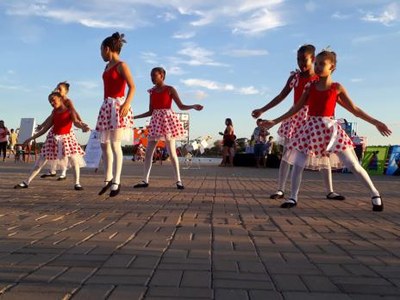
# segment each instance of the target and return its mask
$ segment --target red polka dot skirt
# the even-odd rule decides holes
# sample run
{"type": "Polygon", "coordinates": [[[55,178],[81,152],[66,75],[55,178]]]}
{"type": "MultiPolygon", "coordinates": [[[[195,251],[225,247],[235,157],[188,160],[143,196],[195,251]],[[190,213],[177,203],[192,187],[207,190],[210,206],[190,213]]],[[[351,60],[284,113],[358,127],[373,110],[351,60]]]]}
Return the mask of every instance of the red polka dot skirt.
{"type": "Polygon", "coordinates": [[[115,130],[121,128],[133,128],[134,124],[132,110],[130,109],[128,113],[125,117],[120,116],[120,108],[125,101],[124,97],[115,99],[111,98],[105,99],[100,109],[97,121],[96,127],[96,131],[100,131],[100,132],[104,131],[115,130]]]}
{"type": "Polygon", "coordinates": [[[304,106],[301,110],[291,117],[285,120],[281,123],[281,125],[278,130],[279,142],[280,143],[285,146],[294,135],[299,128],[305,124],[303,123],[307,120],[308,112],[308,106],[304,106]]]}
{"type": "MultiPolygon", "coordinates": [[[[73,131],[73,129],[71,129],[70,133],[62,135],[55,135],[51,128],[42,147],[40,155],[53,163],[58,163],[55,161],[65,161],[65,158],[75,158],[80,157],[82,162],[83,162],[83,157],[85,153],[79,144],[73,131]]],[[[84,166],[84,163],[80,164],[80,166],[84,166]]]]}
{"type": "Polygon", "coordinates": [[[338,168],[342,168],[343,166],[337,155],[339,153],[350,149],[354,152],[354,147],[353,143],[340,124],[331,117],[325,117],[309,116],[302,126],[296,131],[286,146],[287,150],[283,159],[292,164],[296,164],[296,157],[295,152],[300,152],[306,154],[308,158],[306,168],[313,169],[319,169],[324,168],[330,165],[333,169],[338,168]]]}
{"type": "Polygon", "coordinates": [[[152,140],[163,140],[176,139],[186,136],[186,131],[182,124],[179,120],[177,115],[170,109],[155,109],[153,111],[149,126],[149,133],[148,137],[152,140]]]}

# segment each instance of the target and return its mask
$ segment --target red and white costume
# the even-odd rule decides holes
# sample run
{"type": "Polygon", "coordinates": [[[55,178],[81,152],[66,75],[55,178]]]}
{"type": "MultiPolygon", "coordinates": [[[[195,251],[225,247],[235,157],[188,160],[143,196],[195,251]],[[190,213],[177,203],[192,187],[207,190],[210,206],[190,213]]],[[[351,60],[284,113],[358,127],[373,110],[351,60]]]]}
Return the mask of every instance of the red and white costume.
{"type": "Polygon", "coordinates": [[[105,143],[110,140],[110,131],[120,129],[124,129],[123,138],[128,139],[132,136],[133,120],[132,110],[130,109],[128,113],[125,117],[120,117],[120,108],[125,101],[126,80],[120,75],[117,69],[121,62],[119,62],[109,69],[104,71],[103,75],[104,89],[104,101],[100,109],[95,129],[101,133],[101,142],[105,143]]]}
{"type": "Polygon", "coordinates": [[[41,150],[40,155],[50,162],[52,164],[56,164],[58,169],[71,165],[70,158],[78,161],[80,167],[86,166],[83,157],[86,154],[80,146],[72,129],[71,111],[67,109],[65,111],[59,112],[53,111],[52,117],[53,121],[53,126],[50,130],[46,138],[46,140],[41,150]]]}
{"type": "Polygon", "coordinates": [[[334,118],[335,108],[338,95],[337,83],[333,83],[329,89],[322,91],[317,90],[315,83],[311,83],[305,88],[309,88],[309,94],[307,102],[308,108],[308,115],[306,119],[296,131],[287,144],[287,150],[283,157],[284,160],[291,164],[295,164],[298,159],[298,153],[302,153],[307,155],[307,159],[306,168],[313,169],[329,168],[329,164],[333,168],[342,168],[343,166],[336,154],[349,149],[353,151],[353,143],[340,124],[334,118]]]}
{"type": "MultiPolygon", "coordinates": [[[[280,138],[279,141],[285,147],[289,141],[294,135],[297,130],[304,122],[307,118],[308,110],[308,106],[304,106],[301,110],[291,117],[283,121],[282,122],[277,132],[280,138]]],[[[300,71],[298,70],[295,72],[290,73],[293,77],[290,83],[290,87],[294,89],[294,106],[298,102],[300,98],[307,83],[312,82],[319,79],[317,75],[306,78],[300,76],[300,71]]]]}
{"type": "Polygon", "coordinates": [[[150,93],[150,104],[153,110],[149,126],[149,140],[167,140],[176,139],[185,136],[186,132],[182,124],[179,120],[175,112],[173,112],[171,108],[173,99],[171,95],[169,86],[164,86],[161,91],[157,91],[153,88],[147,91],[150,93]]]}

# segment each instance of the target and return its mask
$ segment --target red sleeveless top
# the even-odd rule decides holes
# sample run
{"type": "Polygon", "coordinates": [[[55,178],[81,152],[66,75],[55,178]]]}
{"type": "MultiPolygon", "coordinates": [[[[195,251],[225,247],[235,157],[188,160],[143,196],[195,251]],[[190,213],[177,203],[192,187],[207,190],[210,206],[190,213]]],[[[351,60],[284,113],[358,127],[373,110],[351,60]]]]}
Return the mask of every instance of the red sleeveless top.
{"type": "Polygon", "coordinates": [[[126,80],[121,76],[117,70],[117,67],[122,63],[120,62],[119,62],[109,69],[104,71],[102,77],[103,77],[104,87],[104,99],[107,99],[108,97],[115,98],[121,97],[125,96],[126,82],[126,80]]]}
{"type": "Polygon", "coordinates": [[[148,91],[150,94],[150,104],[153,109],[170,109],[172,105],[172,97],[170,94],[170,89],[168,86],[164,86],[160,92],[156,92],[153,88],[148,91]]]}
{"type": "Polygon", "coordinates": [[[317,76],[316,74],[312,76],[307,78],[301,77],[300,75],[296,75],[294,76],[298,76],[296,85],[294,88],[294,104],[295,104],[299,101],[304,89],[305,85],[310,82],[312,82],[319,79],[318,74],[317,76]]]}
{"type": "Polygon", "coordinates": [[[317,90],[315,84],[311,84],[308,98],[307,103],[309,107],[309,112],[307,113],[311,116],[316,116],[333,117],[335,113],[335,108],[338,95],[337,87],[337,83],[333,83],[329,89],[322,91],[317,90]]]}
{"type": "Polygon", "coordinates": [[[53,111],[53,130],[54,134],[59,135],[67,134],[70,132],[72,125],[71,113],[70,110],[66,109],[65,111],[60,113],[53,111]]]}

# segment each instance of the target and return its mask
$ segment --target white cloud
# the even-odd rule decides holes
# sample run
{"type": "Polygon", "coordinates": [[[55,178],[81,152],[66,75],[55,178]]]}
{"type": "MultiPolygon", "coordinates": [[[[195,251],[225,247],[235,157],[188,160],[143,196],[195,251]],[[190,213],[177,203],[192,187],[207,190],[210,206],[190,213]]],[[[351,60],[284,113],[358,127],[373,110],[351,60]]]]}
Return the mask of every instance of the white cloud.
{"type": "Polygon", "coordinates": [[[169,22],[176,19],[176,16],[173,14],[169,12],[166,12],[158,16],[158,18],[162,19],[167,22],[169,22]]]}
{"type": "Polygon", "coordinates": [[[369,12],[366,13],[362,18],[362,20],[369,22],[376,22],[388,26],[394,23],[395,22],[399,21],[400,11],[400,4],[394,2],[386,6],[380,14],[376,14],[369,12]]]}
{"type": "Polygon", "coordinates": [[[185,73],[179,66],[174,66],[172,67],[168,67],[166,71],[168,73],[166,74],[175,75],[181,75],[185,73]]]}
{"type": "Polygon", "coordinates": [[[215,61],[212,57],[214,54],[213,52],[198,46],[194,44],[187,44],[186,47],[179,51],[178,50],[178,54],[179,54],[189,58],[187,59],[183,59],[181,60],[177,59],[176,63],[187,64],[193,66],[207,65],[210,66],[222,66],[224,65],[220,63],[215,61]]]}
{"type": "Polygon", "coordinates": [[[176,39],[188,39],[192,38],[197,34],[194,32],[179,32],[175,33],[172,37],[176,39]]]}
{"type": "Polygon", "coordinates": [[[78,82],[74,82],[74,84],[86,90],[90,90],[97,89],[95,90],[99,89],[99,82],[93,81],[76,81],[78,82]]]}
{"type": "Polygon", "coordinates": [[[244,87],[239,89],[239,93],[245,95],[249,95],[260,94],[260,91],[253,87],[254,86],[250,86],[248,87],[244,87]]]}
{"type": "Polygon", "coordinates": [[[357,83],[362,82],[365,80],[362,78],[352,78],[350,81],[354,83],[357,83]]]}
{"type": "Polygon", "coordinates": [[[265,56],[269,54],[267,50],[257,49],[235,49],[233,50],[227,51],[225,54],[229,56],[238,57],[244,57],[261,56],[265,56]]]}
{"type": "Polygon", "coordinates": [[[279,27],[285,25],[284,21],[280,19],[280,16],[271,12],[271,11],[265,8],[252,14],[248,19],[236,22],[233,26],[233,33],[249,34],[252,35],[261,33],[265,31],[279,27]]]}
{"type": "Polygon", "coordinates": [[[191,78],[193,79],[189,79],[181,80],[181,82],[187,86],[192,87],[199,87],[204,88],[209,90],[220,91],[230,91],[244,95],[249,95],[258,94],[261,92],[252,86],[237,88],[234,85],[230,84],[221,83],[209,80],[201,79],[197,79],[191,78]]]}

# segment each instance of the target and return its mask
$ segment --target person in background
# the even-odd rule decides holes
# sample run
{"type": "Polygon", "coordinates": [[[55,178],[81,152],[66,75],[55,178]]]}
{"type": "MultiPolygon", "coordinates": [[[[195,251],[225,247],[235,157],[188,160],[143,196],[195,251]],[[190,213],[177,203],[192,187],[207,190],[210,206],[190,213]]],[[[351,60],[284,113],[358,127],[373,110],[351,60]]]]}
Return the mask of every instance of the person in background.
{"type": "Polygon", "coordinates": [[[236,141],[236,137],[234,133],[234,129],[232,120],[230,118],[226,118],[225,123],[226,127],[223,133],[221,132],[218,134],[223,135],[223,140],[222,145],[223,143],[222,156],[223,156],[222,161],[219,166],[224,167],[226,166],[233,167],[233,163],[235,152],[236,145],[235,139],[236,141]]]}
{"type": "Polygon", "coordinates": [[[259,168],[262,166],[265,166],[265,156],[267,137],[269,133],[266,129],[260,126],[262,121],[262,119],[257,119],[257,126],[254,130],[252,135],[252,139],[254,142],[254,153],[256,161],[256,167],[259,168]]]}
{"type": "Polygon", "coordinates": [[[15,130],[13,129],[10,130],[9,141],[9,153],[8,157],[10,158],[11,154],[15,156],[16,154],[16,146],[18,142],[18,136],[17,132],[13,131],[15,130]]]}
{"type": "Polygon", "coordinates": [[[10,133],[6,126],[5,128],[4,121],[2,120],[0,120],[0,158],[2,154],[2,159],[4,163],[6,156],[8,141],[8,137],[10,133]]]}

